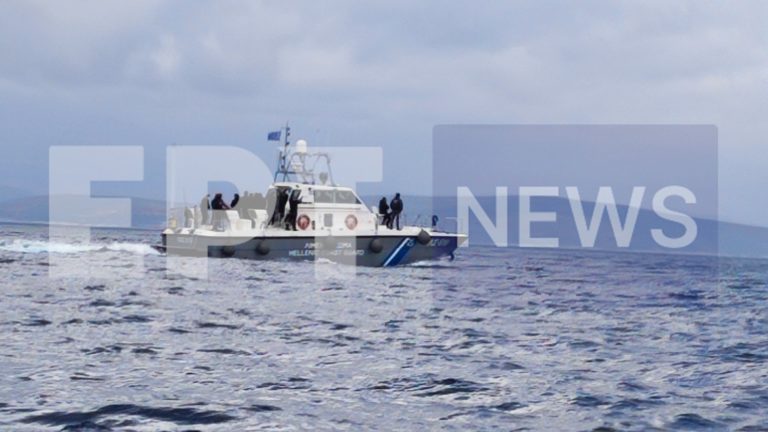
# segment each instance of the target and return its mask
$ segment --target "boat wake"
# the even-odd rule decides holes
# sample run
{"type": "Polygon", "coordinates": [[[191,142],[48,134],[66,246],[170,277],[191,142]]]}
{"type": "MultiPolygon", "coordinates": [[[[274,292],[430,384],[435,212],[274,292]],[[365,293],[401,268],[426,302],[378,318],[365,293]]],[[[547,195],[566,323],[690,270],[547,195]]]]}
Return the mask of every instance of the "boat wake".
{"type": "Polygon", "coordinates": [[[52,242],[37,240],[29,240],[15,239],[11,241],[0,241],[0,251],[35,254],[40,253],[72,254],[94,252],[103,252],[108,251],[123,252],[141,255],[159,255],[159,253],[150,246],[146,244],[138,243],[128,243],[114,242],[106,244],[94,243],[66,243],[52,242]]]}

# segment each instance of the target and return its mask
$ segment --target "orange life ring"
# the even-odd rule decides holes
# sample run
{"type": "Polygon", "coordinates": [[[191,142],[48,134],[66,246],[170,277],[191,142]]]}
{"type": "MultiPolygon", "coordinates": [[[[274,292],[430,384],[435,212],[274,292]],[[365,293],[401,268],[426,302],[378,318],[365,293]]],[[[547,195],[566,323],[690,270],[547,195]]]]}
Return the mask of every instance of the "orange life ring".
{"type": "Polygon", "coordinates": [[[358,223],[358,222],[357,218],[353,215],[351,214],[346,217],[345,222],[346,227],[350,230],[354,230],[356,227],[358,223]]]}
{"type": "Polygon", "coordinates": [[[310,224],[310,219],[307,215],[303,214],[298,218],[297,222],[297,226],[302,230],[306,230],[310,224]]]}

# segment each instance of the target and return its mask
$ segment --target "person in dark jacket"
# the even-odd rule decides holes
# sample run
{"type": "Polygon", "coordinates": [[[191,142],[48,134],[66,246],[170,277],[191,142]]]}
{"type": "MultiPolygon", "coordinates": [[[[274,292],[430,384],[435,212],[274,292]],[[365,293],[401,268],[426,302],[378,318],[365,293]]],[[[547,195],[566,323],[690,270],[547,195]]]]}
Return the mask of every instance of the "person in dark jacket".
{"type": "Polygon", "coordinates": [[[206,194],[200,201],[200,208],[202,220],[201,221],[202,225],[207,225],[209,220],[209,211],[211,207],[209,200],[210,195],[206,194]]]}
{"type": "Polygon", "coordinates": [[[217,193],[211,203],[211,208],[214,210],[229,210],[230,208],[224,201],[222,193],[217,193]]]}
{"type": "Polygon", "coordinates": [[[276,189],[270,188],[267,193],[266,200],[266,206],[267,214],[270,218],[269,225],[273,225],[276,217],[277,199],[276,189]]]}
{"type": "Polygon", "coordinates": [[[223,219],[223,211],[231,209],[225,202],[221,193],[217,193],[211,203],[211,207],[213,211],[212,224],[215,228],[220,228],[222,217],[223,219]]]}
{"type": "MultiPolygon", "coordinates": [[[[236,204],[239,215],[242,218],[248,218],[248,209],[253,208],[251,205],[251,200],[250,195],[248,191],[244,191],[242,195],[236,204]]],[[[235,208],[234,206],[231,207],[235,208]]]]}
{"type": "Polygon", "coordinates": [[[300,189],[295,189],[290,193],[289,204],[289,212],[286,218],[287,222],[287,229],[290,229],[297,232],[296,222],[297,224],[298,209],[298,205],[302,202],[300,189]]]}
{"type": "Polygon", "coordinates": [[[391,212],[388,226],[391,230],[396,223],[397,230],[401,230],[400,223],[400,215],[403,210],[403,202],[398,192],[395,196],[390,202],[391,212]]]}
{"type": "Polygon", "coordinates": [[[383,225],[388,225],[389,217],[389,206],[386,197],[382,197],[378,205],[378,212],[381,218],[380,223],[383,225]]]}
{"type": "Polygon", "coordinates": [[[277,192],[275,209],[270,224],[281,225],[284,219],[285,215],[285,208],[288,201],[288,188],[281,190],[277,192]]]}

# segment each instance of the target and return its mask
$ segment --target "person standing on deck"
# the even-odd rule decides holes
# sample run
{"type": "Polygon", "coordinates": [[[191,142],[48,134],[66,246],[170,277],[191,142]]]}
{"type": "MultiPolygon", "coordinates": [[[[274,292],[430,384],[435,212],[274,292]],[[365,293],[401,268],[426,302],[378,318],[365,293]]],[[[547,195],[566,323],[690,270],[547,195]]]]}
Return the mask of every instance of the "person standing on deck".
{"type": "Polygon", "coordinates": [[[266,206],[267,214],[270,219],[269,220],[268,225],[273,225],[276,217],[277,199],[277,194],[276,189],[272,188],[268,190],[266,198],[266,206]]]}
{"type": "Polygon", "coordinates": [[[276,194],[276,206],[272,217],[270,223],[274,225],[280,226],[283,222],[285,214],[285,208],[288,201],[288,189],[278,190],[276,194]]]}
{"type": "Polygon", "coordinates": [[[211,204],[212,210],[213,208],[212,223],[215,229],[220,228],[221,222],[223,218],[223,211],[231,209],[225,202],[221,193],[217,193],[214,198],[211,204]]]}
{"type": "Polygon", "coordinates": [[[387,226],[389,225],[389,206],[386,197],[382,197],[378,205],[378,211],[380,218],[381,216],[380,224],[387,226]]]}
{"type": "Polygon", "coordinates": [[[400,215],[403,210],[403,202],[401,198],[399,193],[396,193],[395,197],[391,200],[390,205],[391,211],[388,226],[391,230],[393,226],[396,222],[397,231],[401,229],[400,224],[400,215]]]}
{"type": "Polygon", "coordinates": [[[206,194],[201,200],[200,205],[200,210],[202,218],[202,225],[207,225],[209,220],[209,211],[211,207],[209,201],[210,195],[206,194]]]}
{"type": "Polygon", "coordinates": [[[300,189],[295,189],[290,193],[289,204],[289,211],[287,217],[287,229],[297,231],[296,222],[297,224],[298,209],[298,205],[302,202],[300,189]]]}

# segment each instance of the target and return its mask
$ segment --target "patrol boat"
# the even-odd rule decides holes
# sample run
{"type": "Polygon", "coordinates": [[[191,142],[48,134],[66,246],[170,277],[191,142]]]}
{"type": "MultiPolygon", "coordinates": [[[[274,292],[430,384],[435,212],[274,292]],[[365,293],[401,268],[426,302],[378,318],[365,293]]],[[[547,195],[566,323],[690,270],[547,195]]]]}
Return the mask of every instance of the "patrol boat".
{"type": "Polygon", "coordinates": [[[305,140],[298,140],[293,147],[289,141],[290,129],[286,126],[273,183],[269,188],[263,205],[235,210],[213,210],[215,225],[201,223],[200,210],[185,209],[184,227],[178,227],[177,219],[171,216],[168,227],[162,232],[162,244],[155,248],[170,255],[237,258],[261,260],[307,260],[324,259],[352,265],[386,267],[445,257],[452,259],[455,249],[467,239],[467,235],[441,231],[436,226],[437,217],[433,215],[431,227],[404,225],[402,229],[390,228],[383,224],[376,207],[368,208],[352,188],[335,185],[332,178],[330,154],[322,152],[310,152],[305,140]],[[295,217],[295,232],[288,219],[291,215],[285,198],[281,201],[286,205],[282,213],[275,205],[280,194],[299,196],[300,200],[295,217]],[[323,162],[328,170],[317,173],[316,167],[323,162]]]}

